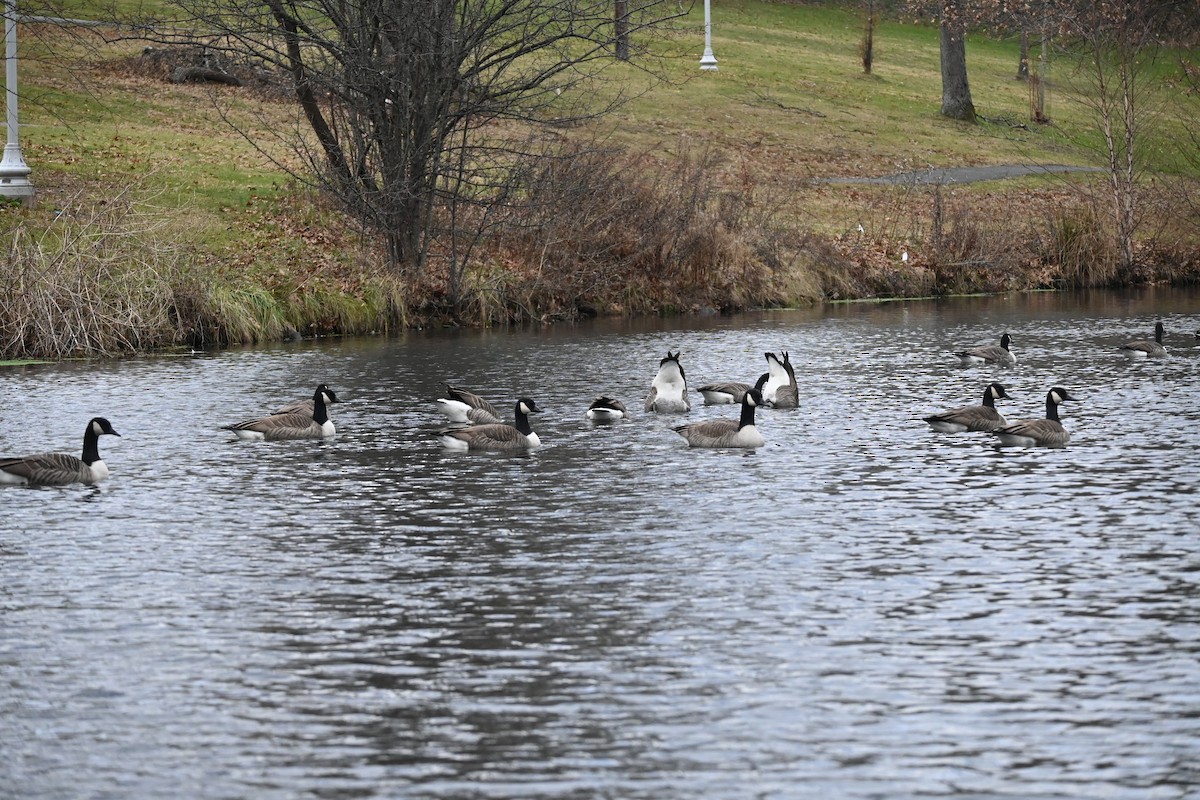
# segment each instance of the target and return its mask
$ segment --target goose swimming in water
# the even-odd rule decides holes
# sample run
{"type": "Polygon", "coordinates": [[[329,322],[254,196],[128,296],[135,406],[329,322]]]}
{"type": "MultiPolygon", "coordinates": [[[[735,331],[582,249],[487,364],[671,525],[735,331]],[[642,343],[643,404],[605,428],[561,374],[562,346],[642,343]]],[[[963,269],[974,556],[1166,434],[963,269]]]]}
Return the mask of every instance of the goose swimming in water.
{"type": "Polygon", "coordinates": [[[999,440],[1001,446],[1037,446],[1062,447],[1069,441],[1070,435],[1060,423],[1057,406],[1062,402],[1078,400],[1062,387],[1053,387],[1046,396],[1046,418],[1040,419],[1019,421],[991,431],[999,440]]]}
{"type": "Polygon", "coordinates": [[[700,387],[696,390],[703,395],[706,405],[740,404],[745,394],[752,389],[756,389],[761,393],[770,376],[769,373],[764,373],[759,378],[757,382],[753,385],[740,382],[725,382],[709,384],[700,387]]]}
{"type": "Polygon", "coordinates": [[[450,422],[462,424],[495,424],[503,422],[497,409],[483,397],[469,390],[446,384],[448,397],[436,399],[438,410],[446,416],[450,422]]]}
{"type": "Polygon", "coordinates": [[[593,400],[586,413],[587,418],[596,422],[611,421],[628,417],[628,411],[626,407],[620,400],[607,396],[600,396],[593,400]]]}
{"type": "Polygon", "coordinates": [[[781,357],[772,352],[765,353],[770,377],[762,392],[765,404],[780,409],[790,409],[798,407],[798,388],[789,353],[781,350],[781,357]]]}
{"type": "Polygon", "coordinates": [[[528,418],[529,414],[542,412],[535,401],[524,396],[515,402],[515,425],[500,423],[479,424],[468,427],[443,429],[437,432],[443,447],[447,449],[464,451],[469,450],[514,451],[532,449],[541,445],[540,438],[532,429],[528,418]]]}
{"type": "Polygon", "coordinates": [[[311,412],[306,413],[302,410],[275,414],[222,427],[235,433],[242,440],[291,440],[320,439],[334,436],[337,431],[328,413],[328,405],[338,402],[336,395],[326,384],[320,384],[313,393],[311,412]]]}
{"type": "Polygon", "coordinates": [[[83,441],[82,458],[63,453],[45,453],[13,458],[0,458],[0,484],[21,485],[66,485],[76,483],[93,484],[108,477],[110,472],[98,453],[98,437],[105,434],[120,436],[112,427],[108,420],[102,417],[95,417],[90,420],[86,428],[83,441]]]}
{"type": "Polygon", "coordinates": [[[1155,337],[1153,341],[1145,340],[1136,340],[1130,341],[1120,346],[1119,350],[1125,357],[1131,360],[1141,359],[1149,357],[1158,358],[1167,356],[1167,351],[1162,343],[1165,330],[1162,322],[1158,321],[1155,326],[1155,337]]]}
{"type": "Polygon", "coordinates": [[[660,366],[644,404],[644,411],[649,412],[683,412],[690,411],[691,405],[687,395],[687,384],[684,370],[679,361],[680,352],[672,353],[668,350],[667,356],[660,360],[660,366]]]}
{"type": "Polygon", "coordinates": [[[1010,399],[1005,387],[998,383],[991,383],[985,388],[981,405],[964,406],[922,418],[935,431],[946,433],[957,433],[967,431],[990,431],[1007,425],[1006,419],[995,409],[995,399],[1010,399]]]}
{"type": "Polygon", "coordinates": [[[1016,363],[1016,359],[1011,350],[1011,335],[1005,332],[1001,337],[999,345],[989,345],[976,347],[954,353],[959,357],[962,366],[969,366],[981,364],[993,364],[1011,366],[1016,363]]]}
{"type": "Polygon", "coordinates": [[[685,439],[690,447],[707,448],[756,448],[764,446],[766,442],[755,426],[755,408],[765,403],[761,394],[757,389],[752,389],[743,396],[741,403],[741,412],[739,420],[722,419],[710,420],[677,426],[672,429],[685,439]]]}

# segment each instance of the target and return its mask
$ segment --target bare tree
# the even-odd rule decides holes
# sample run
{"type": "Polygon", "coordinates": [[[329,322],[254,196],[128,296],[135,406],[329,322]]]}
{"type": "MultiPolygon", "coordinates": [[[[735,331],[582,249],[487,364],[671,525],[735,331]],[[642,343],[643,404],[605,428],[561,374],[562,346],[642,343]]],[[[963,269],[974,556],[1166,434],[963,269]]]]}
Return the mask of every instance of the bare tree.
{"type": "Polygon", "coordinates": [[[1185,2],[1139,2],[1132,0],[1080,0],[1060,7],[1058,42],[1070,68],[1065,77],[1066,85],[1091,112],[1102,141],[1102,153],[1106,161],[1110,216],[1121,268],[1128,271],[1135,263],[1134,238],[1143,221],[1139,197],[1146,170],[1145,148],[1150,145],[1167,104],[1178,90],[1164,81],[1158,64],[1168,44],[1177,47],[1195,42],[1196,4],[1185,2]]]}
{"type": "MultiPolygon", "coordinates": [[[[466,205],[492,203],[504,198],[505,171],[520,156],[519,145],[533,128],[558,128],[607,113],[626,97],[619,88],[597,94],[595,87],[612,64],[618,44],[649,73],[651,34],[685,12],[672,0],[641,0],[615,16],[611,0],[296,0],[174,0],[187,17],[154,38],[173,44],[199,44],[228,58],[286,75],[306,124],[289,143],[305,165],[301,175],[337,196],[356,217],[386,240],[390,262],[407,275],[421,275],[436,238],[469,218],[478,222],[487,215],[461,213],[466,205]]],[[[451,257],[464,252],[443,241],[451,257]]]]}

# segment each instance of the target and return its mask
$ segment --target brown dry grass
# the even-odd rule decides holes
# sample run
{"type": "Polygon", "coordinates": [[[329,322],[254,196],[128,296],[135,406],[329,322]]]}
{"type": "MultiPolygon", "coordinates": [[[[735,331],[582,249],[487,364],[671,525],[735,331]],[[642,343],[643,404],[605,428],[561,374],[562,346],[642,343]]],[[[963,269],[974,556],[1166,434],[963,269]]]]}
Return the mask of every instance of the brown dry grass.
{"type": "MultiPolygon", "coordinates": [[[[24,64],[25,153],[40,193],[37,207],[21,212],[20,225],[49,227],[56,209],[80,194],[101,200],[131,186],[155,198],[164,219],[157,235],[184,247],[201,277],[185,315],[202,343],[264,339],[293,328],[309,332],[363,332],[453,315],[473,323],[569,318],[581,314],[633,314],[807,303],[830,299],[1000,291],[1113,282],[1196,279],[1197,229],[1194,218],[1148,230],[1135,275],[1112,273],[1094,177],[1059,177],[940,187],[833,184],[824,177],[882,175],[925,167],[994,163],[1088,163],[1093,156],[1070,135],[1086,128],[1079,109],[1058,96],[1051,127],[1021,125],[1026,88],[1011,79],[1015,48],[1008,43],[971,42],[972,76],[977,102],[996,121],[971,127],[937,118],[936,34],[913,26],[881,25],[872,76],[861,75],[852,13],[747,1],[724,10],[717,40],[722,72],[697,76],[691,54],[670,66],[676,81],[647,91],[602,128],[564,132],[564,147],[604,154],[573,173],[541,175],[524,206],[511,209],[504,235],[485,242],[456,299],[436,253],[428,273],[407,284],[388,275],[379,248],[329,202],[292,183],[273,160],[290,164],[286,136],[303,134],[294,109],[271,84],[248,72],[253,85],[241,88],[168,83],[165,78],[181,56],[142,52],[138,43],[76,53],[82,59],[28,59],[24,64]],[[264,154],[226,125],[218,108],[264,146],[264,154]]],[[[1147,206],[1169,203],[1163,184],[1147,195],[1147,206]]]]}

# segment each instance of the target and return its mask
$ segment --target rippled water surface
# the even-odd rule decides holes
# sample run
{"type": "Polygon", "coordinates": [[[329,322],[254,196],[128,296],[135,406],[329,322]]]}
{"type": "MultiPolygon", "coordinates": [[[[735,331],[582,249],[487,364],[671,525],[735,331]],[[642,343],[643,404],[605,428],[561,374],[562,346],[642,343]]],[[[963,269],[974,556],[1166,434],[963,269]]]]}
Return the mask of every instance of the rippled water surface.
{"type": "MultiPolygon", "coordinates": [[[[638,323],[600,323],[521,332],[435,332],[183,356],[5,370],[0,454],[78,449],[87,418],[103,413],[123,436],[100,441],[113,477],[98,487],[3,488],[0,503],[0,798],[899,798],[1187,798],[1200,792],[1200,345],[1200,293],[1160,292],[1131,295],[1039,295],[868,305],[638,323]],[[650,380],[667,349],[679,349],[691,384],[756,378],[766,350],[789,350],[797,367],[801,408],[758,413],[767,446],[753,453],[690,450],[669,428],[683,419],[639,413],[650,380]],[[441,423],[432,403],[447,381],[474,388],[507,410],[521,393],[546,409],[532,420],[546,446],[530,455],[445,454],[432,434],[441,423]],[[986,435],[930,433],[921,416],[977,400],[993,378],[1009,386],[1008,417],[1041,417],[1048,388],[1062,384],[1082,399],[1061,408],[1073,441],[1064,449],[995,449],[986,435]],[[338,391],[337,438],[329,442],[241,443],[219,427],[310,395],[321,380],[338,391]],[[950,350],[994,341],[1011,331],[1018,366],[960,368],[950,350]],[[1114,349],[1127,338],[1149,336],[1161,317],[1171,358],[1127,364],[1114,349]],[[606,392],[639,409],[630,421],[598,427],[583,419],[588,400],[606,392]]],[[[704,408],[696,392],[690,420],[737,414],[731,407],[704,408]]]]}

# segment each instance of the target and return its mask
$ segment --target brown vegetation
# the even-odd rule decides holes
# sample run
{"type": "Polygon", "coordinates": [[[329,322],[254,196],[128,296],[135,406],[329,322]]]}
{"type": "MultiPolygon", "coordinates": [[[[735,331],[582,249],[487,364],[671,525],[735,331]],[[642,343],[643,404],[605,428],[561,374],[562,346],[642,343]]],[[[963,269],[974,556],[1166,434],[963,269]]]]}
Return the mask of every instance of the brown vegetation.
{"type": "MultiPolygon", "coordinates": [[[[229,236],[223,246],[203,247],[179,235],[180,219],[158,214],[132,195],[128,152],[116,152],[110,168],[76,170],[73,162],[57,157],[66,169],[38,172],[39,209],[0,212],[0,229],[11,242],[0,278],[11,290],[0,302],[0,352],[9,357],[109,354],[181,344],[208,346],[302,334],[365,333],[407,325],[545,322],[597,315],[662,314],[794,305],[834,300],[1190,281],[1200,278],[1195,208],[1177,199],[1198,194],[1185,180],[1147,185],[1141,198],[1151,218],[1164,220],[1139,241],[1133,266],[1121,268],[1095,176],[1029,178],[972,186],[833,184],[823,178],[881,172],[852,148],[829,143],[806,152],[680,136],[667,148],[598,141],[583,130],[565,130],[552,159],[525,164],[511,202],[494,211],[465,271],[456,274],[449,251],[435,248],[423,273],[406,279],[388,271],[386,249],[327,198],[296,184],[250,191],[247,199],[221,208],[218,224],[229,236]],[[84,203],[80,196],[116,198],[84,203]]],[[[263,107],[287,103],[277,78],[252,67],[215,63],[204,53],[149,52],[92,66],[96,75],[119,80],[125,93],[159,98],[174,92],[193,104],[204,101],[195,86],[165,86],[180,65],[204,65],[238,77],[243,86],[222,91],[252,94],[263,107]]],[[[96,148],[85,156],[106,168],[107,153],[96,148]]]]}

